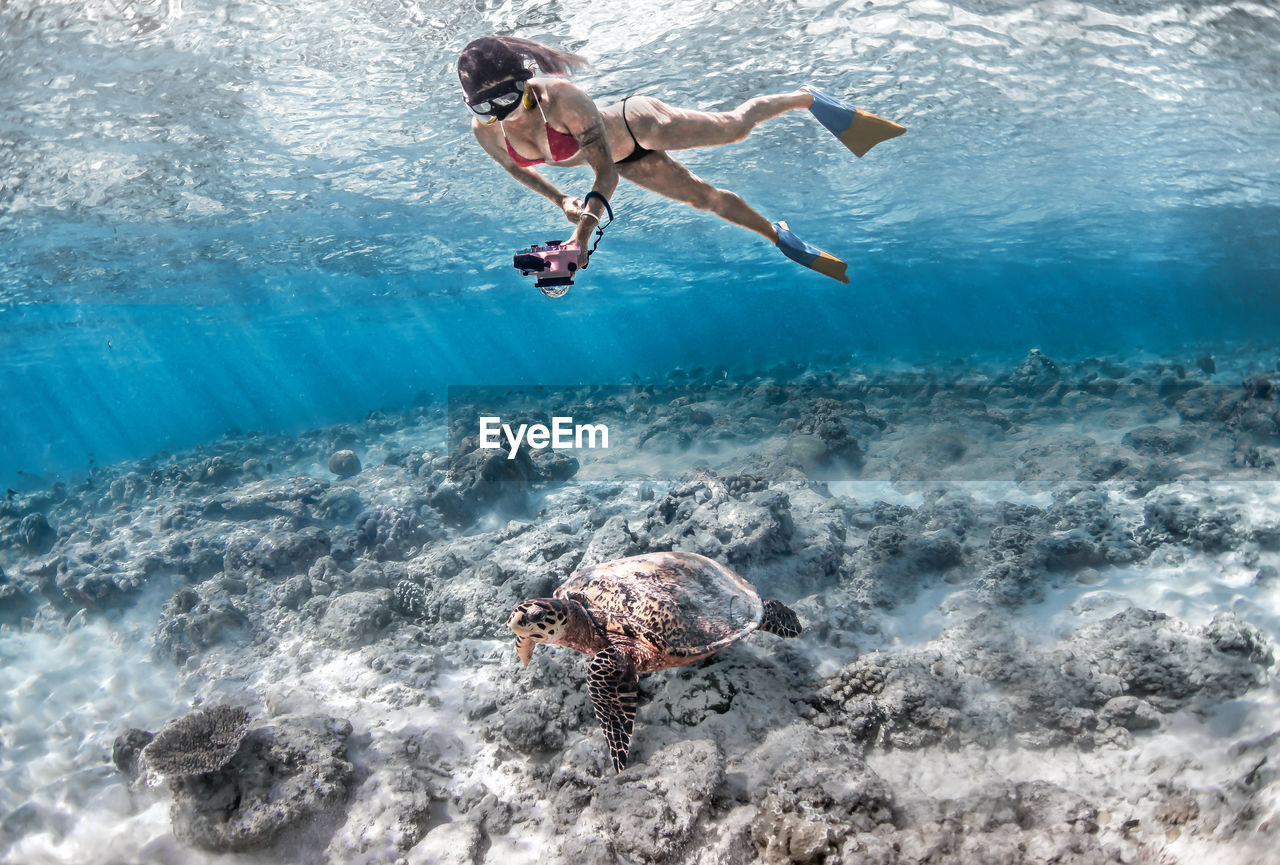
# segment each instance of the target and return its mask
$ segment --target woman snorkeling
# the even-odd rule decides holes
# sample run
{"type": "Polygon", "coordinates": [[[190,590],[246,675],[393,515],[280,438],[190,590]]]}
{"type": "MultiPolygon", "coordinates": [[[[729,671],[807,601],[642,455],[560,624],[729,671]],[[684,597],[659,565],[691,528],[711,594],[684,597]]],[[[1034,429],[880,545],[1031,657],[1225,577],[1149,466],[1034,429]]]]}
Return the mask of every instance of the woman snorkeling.
{"type": "Polygon", "coordinates": [[[903,134],[905,127],[848,105],[807,86],[793,92],[752,98],[729,112],[711,113],[672,107],[650,96],[629,96],[616,105],[600,109],[583,90],[561,77],[536,77],[527,62],[532,61],[544,76],[565,76],[588,65],[584,58],[521,38],[487,37],[472,41],[461,53],[457,67],[465,100],[474,115],[471,129],[486,152],[518,181],[553,202],[576,227],[569,243],[579,246],[579,268],[587,265],[588,240],[603,215],[603,203],[612,197],[620,177],[656,193],[706,211],[762,235],[796,262],[847,284],[846,263],[798,239],[783,222],[771,223],[735,194],[704,181],[671,156],[669,151],[727,144],[743,140],[759,123],[791,110],[808,109],[859,158],[878,142],[903,134]],[[580,198],[564,194],[532,167],[543,164],[558,166],[589,166],[594,172],[593,194],[580,198]]]}

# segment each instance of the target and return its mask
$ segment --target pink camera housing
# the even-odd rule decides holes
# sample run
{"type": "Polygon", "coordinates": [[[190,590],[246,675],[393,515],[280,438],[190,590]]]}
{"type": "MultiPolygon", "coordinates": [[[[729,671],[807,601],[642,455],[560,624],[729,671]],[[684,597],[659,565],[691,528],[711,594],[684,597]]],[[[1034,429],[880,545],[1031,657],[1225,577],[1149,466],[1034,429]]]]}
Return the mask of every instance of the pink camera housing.
{"type": "Polygon", "coordinates": [[[534,286],[550,297],[561,297],[573,283],[573,276],[579,268],[577,262],[580,249],[577,245],[564,245],[559,241],[549,241],[544,245],[534,245],[515,254],[513,263],[523,276],[539,274],[534,286]]]}

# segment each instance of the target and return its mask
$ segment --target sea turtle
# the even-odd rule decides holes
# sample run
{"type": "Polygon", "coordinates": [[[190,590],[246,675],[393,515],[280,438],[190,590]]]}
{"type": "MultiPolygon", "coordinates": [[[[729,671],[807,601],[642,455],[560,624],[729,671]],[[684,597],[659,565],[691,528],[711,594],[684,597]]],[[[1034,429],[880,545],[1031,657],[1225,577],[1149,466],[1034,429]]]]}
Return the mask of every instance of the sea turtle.
{"type": "Polygon", "coordinates": [[[603,729],[616,771],[625,769],[637,706],[638,675],[692,663],[729,646],[758,629],[783,637],[796,637],[802,630],[796,613],[777,600],[762,601],[754,586],[732,571],[707,557],[687,552],[657,552],[616,560],[580,569],[553,593],[555,597],[524,600],[512,611],[507,624],[516,634],[516,651],[523,665],[528,666],[536,642],[562,645],[590,655],[589,689],[593,710],[603,729]]]}

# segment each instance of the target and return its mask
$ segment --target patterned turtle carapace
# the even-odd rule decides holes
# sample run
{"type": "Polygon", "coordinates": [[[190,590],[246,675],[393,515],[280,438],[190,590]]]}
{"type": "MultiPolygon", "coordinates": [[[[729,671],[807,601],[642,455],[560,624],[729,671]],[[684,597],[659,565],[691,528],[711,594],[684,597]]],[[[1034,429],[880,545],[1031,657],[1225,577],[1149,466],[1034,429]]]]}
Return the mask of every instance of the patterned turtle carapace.
{"type": "Polygon", "coordinates": [[[786,637],[798,636],[802,628],[794,612],[776,600],[762,601],[754,587],[736,573],[704,556],[683,552],[663,552],[635,556],[583,568],[556,590],[553,598],[528,599],[515,607],[507,623],[517,635],[516,647],[521,663],[528,665],[537,642],[562,645],[593,656],[588,677],[593,707],[608,742],[616,770],[625,768],[636,709],[638,675],[690,663],[725,648],[758,629],[786,637]]]}

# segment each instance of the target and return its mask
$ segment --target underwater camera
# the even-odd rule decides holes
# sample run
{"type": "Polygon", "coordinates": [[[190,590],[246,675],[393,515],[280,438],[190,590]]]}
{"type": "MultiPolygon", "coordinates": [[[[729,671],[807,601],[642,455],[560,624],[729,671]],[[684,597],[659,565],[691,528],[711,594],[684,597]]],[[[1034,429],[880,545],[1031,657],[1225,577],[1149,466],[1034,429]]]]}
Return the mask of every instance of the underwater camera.
{"type": "Polygon", "coordinates": [[[517,252],[514,256],[514,267],[520,270],[522,276],[538,274],[535,286],[546,296],[552,298],[562,297],[573,284],[573,276],[578,269],[579,246],[573,245],[563,245],[561,241],[552,240],[541,246],[535,245],[517,252]]]}

